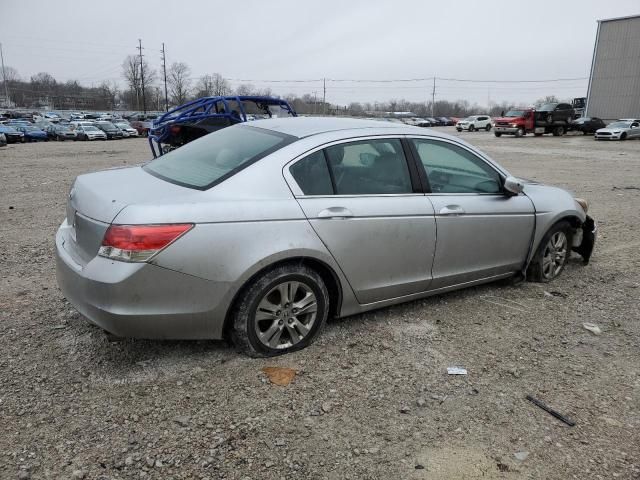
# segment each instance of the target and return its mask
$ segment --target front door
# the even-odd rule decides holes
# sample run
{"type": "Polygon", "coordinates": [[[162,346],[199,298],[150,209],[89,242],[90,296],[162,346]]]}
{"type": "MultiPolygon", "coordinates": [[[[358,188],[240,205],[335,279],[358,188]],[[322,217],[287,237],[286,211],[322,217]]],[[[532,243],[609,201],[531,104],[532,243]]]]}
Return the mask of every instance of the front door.
{"type": "Polygon", "coordinates": [[[526,195],[508,196],[503,192],[501,175],[493,166],[465,147],[443,139],[412,139],[412,143],[426,175],[431,191],[427,196],[435,211],[437,230],[436,252],[432,270],[433,278],[432,289],[464,283],[520,270],[526,259],[534,228],[534,205],[526,195]]]}
{"type": "Polygon", "coordinates": [[[317,151],[289,166],[289,172],[299,188],[296,198],[315,231],[336,260],[349,282],[359,302],[365,304],[425,291],[429,288],[435,245],[436,228],[433,208],[420,190],[416,175],[411,175],[401,140],[397,138],[377,138],[340,143],[317,151]]]}

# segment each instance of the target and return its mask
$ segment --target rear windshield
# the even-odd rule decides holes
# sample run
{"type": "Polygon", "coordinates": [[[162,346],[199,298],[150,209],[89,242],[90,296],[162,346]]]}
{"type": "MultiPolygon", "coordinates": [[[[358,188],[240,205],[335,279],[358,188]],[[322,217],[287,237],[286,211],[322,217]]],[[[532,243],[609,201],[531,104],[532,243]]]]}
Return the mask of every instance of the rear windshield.
{"type": "Polygon", "coordinates": [[[203,190],[209,188],[222,181],[254,162],[296,140],[294,137],[263,129],[244,125],[238,125],[219,130],[187,144],[156,159],[144,166],[144,170],[161,179],[180,185],[203,190]]]}

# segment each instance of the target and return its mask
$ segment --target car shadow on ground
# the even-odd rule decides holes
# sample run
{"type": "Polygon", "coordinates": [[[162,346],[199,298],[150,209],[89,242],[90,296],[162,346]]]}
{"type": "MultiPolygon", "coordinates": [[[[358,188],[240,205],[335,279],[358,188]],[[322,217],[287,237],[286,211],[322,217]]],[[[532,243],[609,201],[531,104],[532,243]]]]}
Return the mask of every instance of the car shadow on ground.
{"type": "MultiPolygon", "coordinates": [[[[557,281],[549,284],[525,282],[514,285],[508,280],[502,280],[450,292],[439,294],[346,317],[329,319],[323,333],[320,337],[320,344],[308,348],[325,348],[322,336],[334,336],[337,330],[348,337],[352,333],[355,337],[365,324],[377,327],[390,322],[400,322],[410,318],[412,322],[421,322],[421,316],[430,309],[438,309],[438,316],[428,320],[436,324],[440,323],[440,319],[449,319],[448,310],[471,307],[465,304],[471,302],[474,309],[480,308],[480,304],[486,305],[497,314],[505,308],[517,311],[517,301],[523,292],[523,288],[532,287],[536,290],[528,296],[542,299],[545,295],[564,296],[563,291],[572,277],[581,267],[581,259],[574,257],[567,266],[563,276],[566,282],[557,281]],[[500,308],[500,301],[513,303],[504,303],[500,308]]],[[[229,362],[255,361],[240,352],[226,340],[164,340],[118,339],[114,341],[99,328],[88,323],[86,319],[80,317],[73,327],[75,335],[84,338],[85,346],[91,353],[87,359],[87,369],[95,368],[95,361],[97,357],[99,367],[122,374],[152,365],[170,365],[186,368],[190,365],[207,364],[223,364],[229,362]]]]}

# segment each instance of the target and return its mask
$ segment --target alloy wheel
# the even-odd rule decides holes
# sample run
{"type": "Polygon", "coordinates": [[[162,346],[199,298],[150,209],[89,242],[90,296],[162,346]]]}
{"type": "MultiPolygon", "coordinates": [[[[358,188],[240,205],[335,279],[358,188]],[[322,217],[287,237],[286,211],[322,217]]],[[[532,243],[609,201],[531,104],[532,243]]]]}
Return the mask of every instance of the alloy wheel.
{"type": "Polygon", "coordinates": [[[558,231],[552,235],[547,244],[544,251],[542,265],[542,270],[543,276],[547,279],[553,279],[560,273],[565,263],[568,251],[568,240],[566,234],[562,231],[558,231]]]}
{"type": "Polygon", "coordinates": [[[255,328],[258,339],[265,346],[272,349],[285,349],[294,346],[305,338],[312,328],[316,320],[318,306],[316,297],[311,288],[302,282],[294,281],[285,281],[272,288],[259,302],[255,315],[255,328]]]}

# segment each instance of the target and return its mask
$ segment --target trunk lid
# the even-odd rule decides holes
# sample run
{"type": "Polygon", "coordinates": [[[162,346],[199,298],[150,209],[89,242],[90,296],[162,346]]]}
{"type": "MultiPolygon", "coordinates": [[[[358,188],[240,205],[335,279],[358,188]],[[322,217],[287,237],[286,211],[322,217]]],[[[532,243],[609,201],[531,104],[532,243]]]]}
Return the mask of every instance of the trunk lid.
{"type": "Polygon", "coordinates": [[[179,201],[186,197],[195,195],[199,192],[161,180],[147,173],[140,167],[129,167],[82,175],[78,176],[68,196],[66,212],[68,224],[72,226],[73,249],[86,263],[97,254],[106,230],[118,214],[128,205],[139,203],[168,203],[167,199],[179,201]]]}

